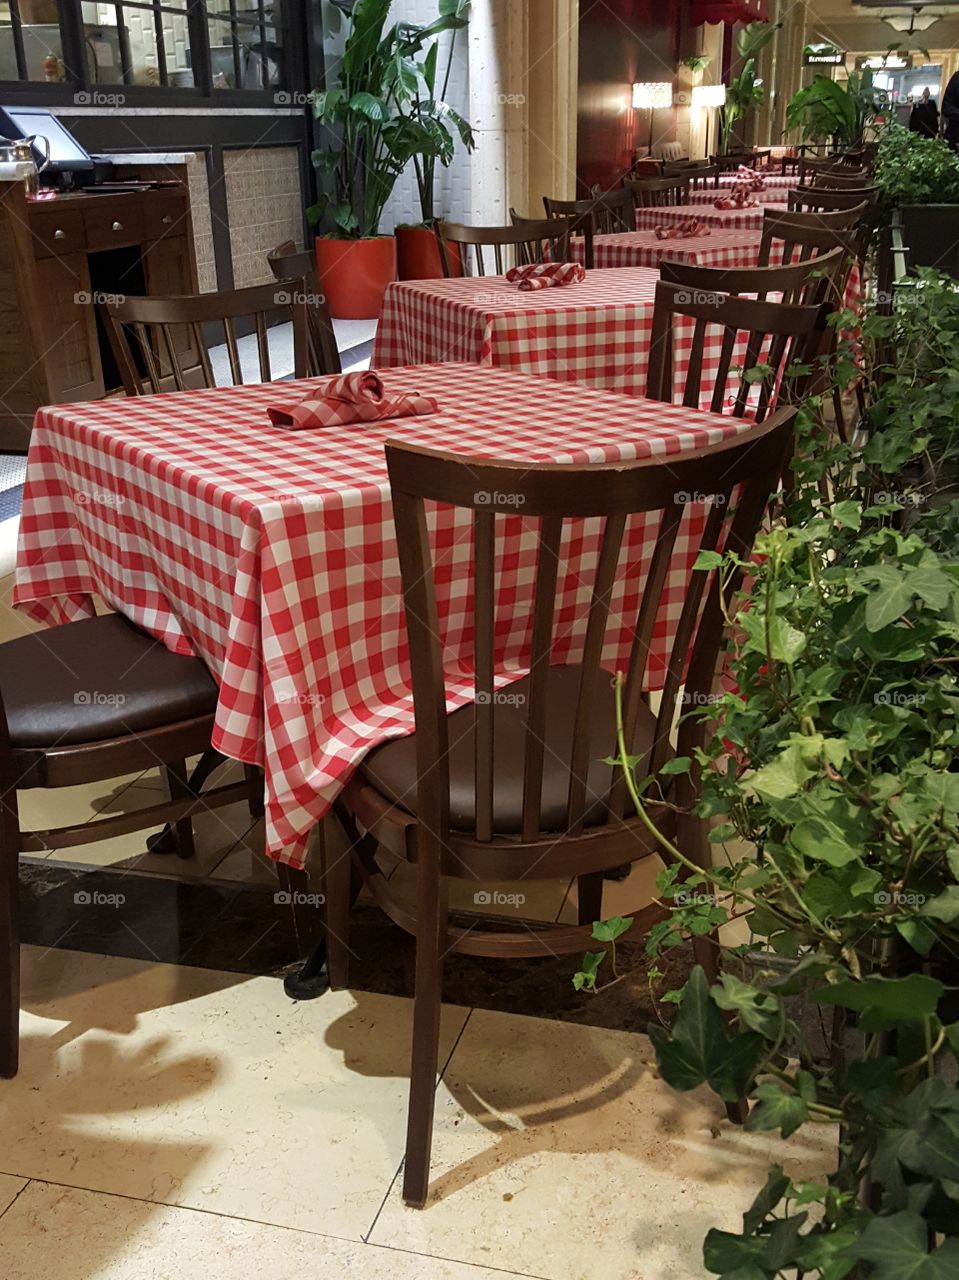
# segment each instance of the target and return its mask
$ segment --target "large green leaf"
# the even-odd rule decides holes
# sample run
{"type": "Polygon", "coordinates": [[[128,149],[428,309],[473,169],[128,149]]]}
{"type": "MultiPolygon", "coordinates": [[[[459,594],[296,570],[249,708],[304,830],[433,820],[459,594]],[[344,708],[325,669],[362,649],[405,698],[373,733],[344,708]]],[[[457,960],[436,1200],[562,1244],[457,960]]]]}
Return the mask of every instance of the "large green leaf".
{"type": "Polygon", "coordinates": [[[939,980],[922,974],[912,974],[901,978],[887,978],[877,975],[871,975],[859,981],[849,979],[833,985],[819,988],[811,994],[818,1003],[837,1005],[860,1013],[863,1029],[870,1031],[885,1030],[897,1024],[920,1021],[933,1015],[945,988],[939,980]]]}
{"type": "Polygon", "coordinates": [[[765,1081],[756,1088],[754,1095],[758,1102],[751,1109],[745,1125],[747,1129],[757,1131],[780,1129],[783,1137],[787,1138],[809,1119],[809,1109],[805,1101],[797,1095],[789,1092],[777,1081],[765,1081]]]}
{"type": "Polygon", "coordinates": [[[874,1218],[868,1222],[858,1242],[848,1249],[849,1256],[870,1263],[870,1280],[955,1280],[959,1274],[959,1239],[950,1239],[938,1247],[930,1248],[928,1230],[922,1218],[916,1213],[902,1212],[886,1217],[874,1218]]]}

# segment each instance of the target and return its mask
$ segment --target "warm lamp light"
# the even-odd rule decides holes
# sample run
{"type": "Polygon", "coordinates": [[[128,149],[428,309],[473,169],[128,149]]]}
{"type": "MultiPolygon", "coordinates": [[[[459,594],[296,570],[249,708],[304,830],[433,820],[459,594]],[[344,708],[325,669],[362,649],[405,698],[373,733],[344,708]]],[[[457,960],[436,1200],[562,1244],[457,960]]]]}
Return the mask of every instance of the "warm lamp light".
{"type": "Polygon", "coordinates": [[[726,101],[726,85],[704,85],[694,86],[692,90],[692,103],[694,107],[708,108],[723,107],[726,101]]]}
{"type": "Polygon", "coordinates": [[[673,88],[671,82],[639,82],[632,85],[632,107],[639,109],[654,109],[668,107],[672,105],[673,88]]]}

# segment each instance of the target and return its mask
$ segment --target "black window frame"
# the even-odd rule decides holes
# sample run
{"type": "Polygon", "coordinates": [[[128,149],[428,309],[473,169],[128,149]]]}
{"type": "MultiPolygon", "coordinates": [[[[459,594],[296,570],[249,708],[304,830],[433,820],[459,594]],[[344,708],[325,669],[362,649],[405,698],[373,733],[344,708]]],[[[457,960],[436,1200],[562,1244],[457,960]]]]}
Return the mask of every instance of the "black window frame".
{"type": "MultiPolygon", "coordinates": [[[[101,84],[92,81],[88,69],[80,0],[59,0],[62,58],[67,77],[61,82],[0,80],[0,104],[84,107],[84,95],[94,107],[96,94],[122,95],[125,107],[178,107],[182,108],[269,107],[306,109],[305,95],[310,91],[310,67],[314,60],[309,54],[317,39],[314,23],[319,21],[315,0],[283,0],[280,12],[285,75],[282,83],[263,89],[213,88],[209,37],[207,0],[189,0],[187,8],[195,86],[148,86],[123,83],[101,84]]],[[[162,10],[171,7],[158,0],[118,0],[121,6],[162,10]]],[[[19,19],[19,0],[11,0],[11,15],[15,8],[19,19]]],[[[21,39],[18,26],[14,24],[15,40],[21,39]]],[[[18,52],[18,68],[23,65],[18,52]]]]}

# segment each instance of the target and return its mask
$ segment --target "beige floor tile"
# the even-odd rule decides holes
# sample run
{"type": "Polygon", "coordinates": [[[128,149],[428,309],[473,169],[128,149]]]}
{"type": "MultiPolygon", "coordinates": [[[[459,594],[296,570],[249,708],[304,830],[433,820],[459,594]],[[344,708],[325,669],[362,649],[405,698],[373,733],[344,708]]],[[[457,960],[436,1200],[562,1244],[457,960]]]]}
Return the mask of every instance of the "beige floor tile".
{"type": "MultiPolygon", "coordinates": [[[[633,864],[629,877],[623,881],[604,881],[602,912],[602,918],[607,919],[616,915],[630,915],[651,903],[656,896],[656,876],[663,868],[663,864],[656,854],[633,864]]],[[[564,922],[575,923],[577,919],[577,887],[574,879],[563,903],[559,919],[564,922]]]]}
{"type": "MultiPolygon", "coordinates": [[[[292,1004],[279,981],[67,952],[25,948],[21,1074],[0,1084],[0,1172],[358,1239],[368,1231],[403,1154],[411,1009],[407,1000],[357,993],[328,994],[318,1001],[292,1004]]],[[[442,1058],[446,1058],[467,1017],[467,1010],[447,1007],[442,1021],[442,1058]]]]}
{"type": "Polygon", "coordinates": [[[0,1174],[0,1218],[21,1191],[28,1184],[26,1179],[0,1174]]]}
{"type": "Polygon", "coordinates": [[[698,1280],[706,1275],[701,1262],[701,1241],[711,1225],[733,1230],[765,1179],[767,1167],[778,1159],[792,1172],[808,1176],[823,1170],[831,1133],[809,1127],[785,1144],[729,1126],[711,1094],[676,1095],[653,1073],[651,1049],[645,1036],[475,1010],[444,1074],[437,1101],[431,1198],[425,1211],[410,1210],[402,1204],[398,1179],[370,1237],[373,1242],[563,1280],[698,1280]]]}
{"type": "Polygon", "coordinates": [[[347,1277],[362,1277],[366,1280],[496,1280],[502,1273],[364,1244],[232,1218],[34,1182],[0,1223],[0,1272],[6,1280],[170,1280],[244,1280],[256,1274],[272,1280],[343,1280],[347,1277]]]}

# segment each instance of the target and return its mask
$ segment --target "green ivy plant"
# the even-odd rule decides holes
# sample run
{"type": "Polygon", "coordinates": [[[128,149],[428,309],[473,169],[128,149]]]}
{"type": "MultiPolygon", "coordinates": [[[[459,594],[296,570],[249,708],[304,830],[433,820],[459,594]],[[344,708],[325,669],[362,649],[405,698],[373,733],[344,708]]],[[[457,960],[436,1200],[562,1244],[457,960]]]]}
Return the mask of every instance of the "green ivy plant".
{"type": "MultiPolygon", "coordinates": [[[[959,1040],[959,718],[959,507],[954,466],[959,399],[959,298],[952,285],[924,272],[890,316],[862,316],[853,354],[869,395],[864,446],[824,447],[811,413],[799,449],[794,500],[763,533],[748,564],[749,588],[727,611],[731,640],[721,692],[704,712],[703,737],[693,757],[671,761],[670,772],[694,770],[700,778],[698,815],[708,826],[714,865],[704,868],[661,834],[657,816],[667,791],[638,783],[621,736],[619,758],[638,813],[658,836],[667,860],[657,891],[671,912],[646,939],[650,956],[726,925],[742,940],[724,945],[714,981],[698,966],[682,989],[665,997],[679,1007],[672,1025],[648,1028],[662,1077],[679,1092],[706,1084],[728,1103],[749,1100],[747,1129],[791,1135],[806,1122],[834,1126],[836,1163],[822,1181],[796,1181],[776,1166],[735,1232],[712,1229],[703,1244],[706,1269],[728,1280],[944,1280],[959,1276],[959,1040]]],[[[704,553],[696,568],[725,575],[735,570],[735,557],[704,553]]],[[[842,357],[835,377],[846,386],[853,353],[842,357]]]]}
{"type": "Polygon", "coordinates": [[[959,203],[959,156],[941,141],[910,132],[897,121],[892,121],[881,131],[877,146],[875,180],[882,202],[888,207],[934,203],[959,203]]]}

